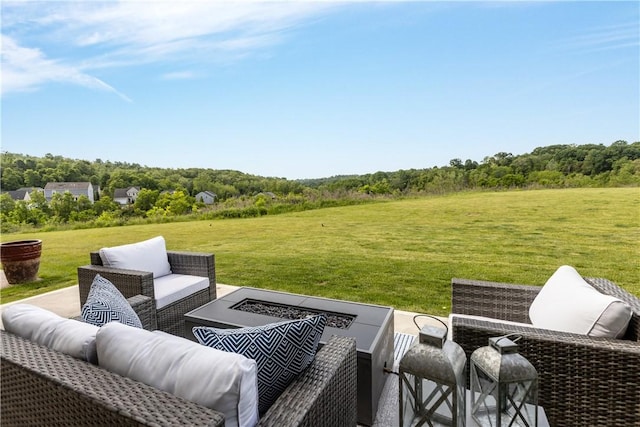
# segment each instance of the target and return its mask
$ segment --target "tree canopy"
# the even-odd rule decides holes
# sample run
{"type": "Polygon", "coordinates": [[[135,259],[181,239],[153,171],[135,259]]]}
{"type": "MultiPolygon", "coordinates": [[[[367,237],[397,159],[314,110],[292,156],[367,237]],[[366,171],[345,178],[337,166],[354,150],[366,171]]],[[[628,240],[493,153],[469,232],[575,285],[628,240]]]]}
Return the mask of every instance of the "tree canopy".
{"type": "Polygon", "coordinates": [[[634,186],[640,185],[640,142],[616,141],[609,145],[597,144],[576,145],[570,144],[538,147],[530,153],[518,155],[502,152],[486,157],[480,162],[469,159],[451,159],[448,165],[437,167],[301,180],[288,180],[284,178],[255,176],[237,171],[202,168],[177,169],[149,167],[123,162],[77,160],[47,154],[43,157],[4,152],[0,159],[0,174],[3,193],[0,197],[0,219],[5,232],[10,224],[41,226],[47,223],[91,222],[95,225],[107,225],[130,218],[165,218],[216,210],[219,217],[233,217],[327,206],[338,200],[349,203],[361,202],[364,198],[443,193],[462,190],[555,187],[634,186]],[[22,188],[43,188],[49,182],[91,182],[100,192],[94,204],[85,198],[73,199],[70,194],[57,194],[48,202],[42,194],[31,193],[31,201],[15,201],[5,192],[22,188]],[[141,187],[138,198],[133,205],[122,207],[113,200],[115,188],[141,187]],[[216,192],[218,203],[213,207],[207,207],[195,200],[195,195],[202,191],[216,192]],[[278,199],[265,198],[264,193],[274,193],[278,199]]]}

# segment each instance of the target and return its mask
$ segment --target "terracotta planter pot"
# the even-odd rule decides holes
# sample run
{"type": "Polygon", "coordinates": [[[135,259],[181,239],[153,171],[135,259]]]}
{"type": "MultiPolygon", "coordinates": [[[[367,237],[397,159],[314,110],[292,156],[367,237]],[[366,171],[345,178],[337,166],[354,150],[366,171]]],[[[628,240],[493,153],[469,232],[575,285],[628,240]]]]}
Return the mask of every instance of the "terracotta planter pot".
{"type": "Polygon", "coordinates": [[[0,260],[8,283],[13,284],[25,283],[36,280],[40,262],[42,241],[34,239],[32,240],[24,240],[0,243],[0,260]]]}

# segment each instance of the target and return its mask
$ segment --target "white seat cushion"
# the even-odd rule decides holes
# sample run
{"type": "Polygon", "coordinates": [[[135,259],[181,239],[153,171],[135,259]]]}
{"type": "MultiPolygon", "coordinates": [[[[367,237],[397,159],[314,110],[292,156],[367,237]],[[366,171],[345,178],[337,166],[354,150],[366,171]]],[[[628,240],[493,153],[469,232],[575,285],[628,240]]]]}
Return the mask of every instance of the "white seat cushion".
{"type": "Polygon", "coordinates": [[[177,274],[171,274],[154,279],[154,291],[156,303],[156,309],[159,309],[188,296],[198,291],[200,291],[209,287],[209,280],[207,277],[187,275],[177,274]]]}
{"type": "Polygon", "coordinates": [[[96,335],[99,327],[72,319],[67,319],[47,310],[33,305],[20,303],[11,305],[2,310],[2,320],[5,330],[26,339],[60,352],[82,360],[97,364],[96,342],[96,335]]]}
{"type": "Polygon", "coordinates": [[[112,322],[100,328],[96,339],[99,365],[109,371],[135,380],[215,410],[224,414],[226,427],[253,426],[258,422],[258,400],[256,362],[241,355],[210,348],[189,340],[157,331],[152,332],[112,322]]]}
{"type": "Polygon", "coordinates": [[[583,279],[581,275],[571,266],[561,266],[548,280],[534,300],[529,309],[529,314],[532,324],[536,327],[597,337],[616,338],[621,338],[625,333],[632,315],[630,307],[619,299],[609,295],[602,294],[583,279]]]}
{"type": "Polygon", "coordinates": [[[154,279],[171,273],[171,268],[168,259],[165,241],[161,235],[141,242],[112,247],[107,247],[100,249],[99,253],[104,266],[116,268],[152,272],[154,279]]]}

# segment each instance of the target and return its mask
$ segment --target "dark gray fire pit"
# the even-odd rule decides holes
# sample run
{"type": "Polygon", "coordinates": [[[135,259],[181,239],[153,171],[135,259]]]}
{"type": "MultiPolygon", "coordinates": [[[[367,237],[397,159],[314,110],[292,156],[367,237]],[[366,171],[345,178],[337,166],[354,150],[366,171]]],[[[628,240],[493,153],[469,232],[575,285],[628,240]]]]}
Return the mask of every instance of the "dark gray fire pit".
{"type": "Polygon", "coordinates": [[[299,314],[300,310],[326,313],[330,319],[319,344],[323,346],[332,335],[356,337],[358,365],[358,424],[372,425],[377,411],[378,401],[386,378],[383,370],[385,365],[391,369],[393,362],[393,341],[394,333],[393,308],[375,305],[365,304],[251,288],[239,288],[239,289],[190,312],[185,315],[187,338],[196,340],[191,331],[194,326],[210,326],[220,328],[238,328],[248,326],[258,326],[288,319],[299,314]],[[265,308],[255,306],[264,303],[265,308]]]}

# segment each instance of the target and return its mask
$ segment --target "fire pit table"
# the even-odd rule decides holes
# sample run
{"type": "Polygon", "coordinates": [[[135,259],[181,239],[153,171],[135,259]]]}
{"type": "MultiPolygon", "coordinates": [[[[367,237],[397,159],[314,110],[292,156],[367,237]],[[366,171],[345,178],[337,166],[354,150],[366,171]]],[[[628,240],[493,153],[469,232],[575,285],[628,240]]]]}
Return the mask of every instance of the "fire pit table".
{"type": "Polygon", "coordinates": [[[237,328],[249,326],[258,326],[316,313],[326,313],[329,318],[319,345],[323,346],[332,335],[356,337],[358,374],[358,424],[372,425],[377,411],[378,403],[385,381],[384,367],[391,369],[393,364],[394,316],[393,308],[389,307],[329,299],[246,287],[242,287],[220,298],[210,302],[186,314],[185,318],[187,339],[196,340],[191,331],[194,326],[209,326],[219,328],[237,328]]]}

